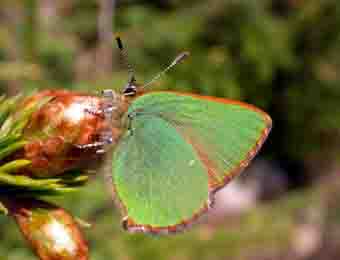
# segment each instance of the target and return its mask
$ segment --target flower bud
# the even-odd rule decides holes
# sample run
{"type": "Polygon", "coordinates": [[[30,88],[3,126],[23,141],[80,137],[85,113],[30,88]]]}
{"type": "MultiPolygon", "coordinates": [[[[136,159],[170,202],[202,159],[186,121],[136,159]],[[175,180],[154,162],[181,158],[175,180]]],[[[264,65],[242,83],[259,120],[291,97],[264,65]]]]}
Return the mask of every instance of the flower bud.
{"type": "Polygon", "coordinates": [[[52,177],[64,173],[65,171],[77,168],[88,168],[88,163],[100,161],[101,156],[96,153],[97,147],[88,146],[84,149],[80,147],[100,141],[101,133],[109,127],[102,113],[102,101],[99,97],[63,90],[46,90],[38,93],[26,99],[23,103],[23,107],[27,106],[44,98],[50,98],[50,100],[36,111],[32,115],[23,133],[23,138],[28,141],[19,157],[24,158],[31,161],[32,163],[25,172],[29,171],[31,175],[42,177],[52,177]]]}
{"type": "Polygon", "coordinates": [[[63,209],[46,202],[40,201],[33,199],[13,199],[4,202],[10,214],[16,221],[22,233],[38,257],[43,260],[88,260],[88,247],[73,217],[63,209]]]}

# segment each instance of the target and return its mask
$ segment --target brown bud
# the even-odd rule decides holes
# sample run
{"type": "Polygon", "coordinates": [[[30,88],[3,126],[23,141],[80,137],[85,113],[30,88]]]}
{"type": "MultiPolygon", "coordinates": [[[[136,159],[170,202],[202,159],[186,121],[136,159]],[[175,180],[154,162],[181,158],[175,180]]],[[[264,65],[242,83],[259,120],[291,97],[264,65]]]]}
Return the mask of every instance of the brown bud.
{"type": "Polygon", "coordinates": [[[23,103],[23,107],[27,106],[44,98],[50,98],[52,99],[34,113],[24,131],[24,139],[29,141],[19,156],[32,161],[32,163],[25,172],[29,171],[32,175],[36,176],[49,177],[61,174],[67,170],[82,167],[88,167],[88,162],[98,161],[100,157],[96,152],[96,148],[92,148],[80,149],[79,147],[100,141],[102,131],[108,128],[109,122],[106,122],[102,112],[102,101],[99,97],[63,90],[47,90],[38,93],[26,99],[23,103]]]}
{"type": "Polygon", "coordinates": [[[43,260],[88,260],[88,247],[79,229],[72,216],[63,209],[46,202],[30,199],[14,199],[16,200],[5,201],[4,203],[8,209],[10,214],[16,221],[22,233],[38,257],[43,260]]]}

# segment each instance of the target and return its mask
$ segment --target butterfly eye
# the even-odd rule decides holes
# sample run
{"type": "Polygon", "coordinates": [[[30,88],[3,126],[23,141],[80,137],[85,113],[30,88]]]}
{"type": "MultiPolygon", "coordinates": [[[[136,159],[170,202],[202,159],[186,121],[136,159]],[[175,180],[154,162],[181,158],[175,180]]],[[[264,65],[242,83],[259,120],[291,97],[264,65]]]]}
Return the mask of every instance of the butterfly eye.
{"type": "Polygon", "coordinates": [[[136,95],[137,89],[137,87],[136,86],[132,84],[128,84],[125,88],[123,92],[124,95],[127,96],[132,96],[136,95]]]}

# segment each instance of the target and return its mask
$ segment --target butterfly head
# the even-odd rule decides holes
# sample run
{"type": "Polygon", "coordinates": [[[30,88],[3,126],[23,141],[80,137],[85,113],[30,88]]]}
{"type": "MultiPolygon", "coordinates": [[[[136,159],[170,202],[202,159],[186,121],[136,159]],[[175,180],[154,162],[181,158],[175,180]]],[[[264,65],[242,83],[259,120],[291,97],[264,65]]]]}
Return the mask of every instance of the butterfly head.
{"type": "Polygon", "coordinates": [[[130,75],[130,79],[129,79],[127,84],[125,86],[123,90],[123,95],[126,96],[132,97],[136,95],[137,93],[137,89],[138,89],[136,81],[134,74],[135,73],[131,73],[130,75]]]}
{"type": "Polygon", "coordinates": [[[137,89],[136,85],[132,84],[127,84],[124,89],[123,91],[123,95],[126,96],[135,96],[137,93],[137,89]]]}
{"type": "Polygon", "coordinates": [[[139,95],[143,92],[143,87],[140,83],[139,85],[133,76],[124,87],[122,93],[124,97],[131,98],[135,97],[139,95]]]}

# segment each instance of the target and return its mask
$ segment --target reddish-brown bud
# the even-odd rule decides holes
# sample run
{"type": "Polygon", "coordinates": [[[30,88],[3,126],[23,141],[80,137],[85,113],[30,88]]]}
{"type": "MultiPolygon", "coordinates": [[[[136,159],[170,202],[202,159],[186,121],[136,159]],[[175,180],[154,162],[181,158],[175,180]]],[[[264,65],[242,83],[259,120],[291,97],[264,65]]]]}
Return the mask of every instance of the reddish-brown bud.
{"type": "Polygon", "coordinates": [[[15,200],[5,201],[4,203],[8,209],[10,215],[14,217],[21,231],[38,257],[43,260],[88,260],[88,246],[72,216],[63,209],[55,206],[46,202],[30,199],[13,199],[15,200]]]}
{"type": "Polygon", "coordinates": [[[31,160],[32,164],[25,171],[26,175],[28,170],[31,175],[47,177],[58,175],[70,169],[88,167],[88,162],[98,161],[101,157],[96,153],[95,148],[80,149],[80,146],[98,142],[103,131],[108,128],[108,124],[102,114],[102,102],[101,98],[80,93],[62,90],[47,90],[38,93],[26,99],[23,103],[23,107],[46,98],[52,98],[33,114],[26,127],[23,134],[24,139],[29,141],[23,150],[19,157],[31,160]]]}

